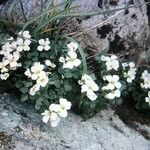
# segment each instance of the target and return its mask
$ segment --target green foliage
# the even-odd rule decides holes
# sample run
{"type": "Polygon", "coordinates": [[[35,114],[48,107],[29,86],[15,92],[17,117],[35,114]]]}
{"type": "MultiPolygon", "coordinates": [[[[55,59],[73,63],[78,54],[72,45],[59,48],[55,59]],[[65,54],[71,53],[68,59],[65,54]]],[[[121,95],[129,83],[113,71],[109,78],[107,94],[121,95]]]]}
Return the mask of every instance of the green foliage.
{"type": "Polygon", "coordinates": [[[128,89],[131,91],[129,91],[131,94],[136,103],[135,106],[137,109],[142,111],[143,110],[150,110],[150,108],[149,103],[147,103],[145,102],[145,98],[148,97],[148,93],[149,89],[141,88],[140,84],[144,81],[141,80],[141,74],[142,74],[144,70],[148,70],[150,73],[150,69],[142,66],[142,67],[139,68],[137,74],[136,79],[131,89],[128,89]]]}
{"type": "MultiPolygon", "coordinates": [[[[140,84],[141,69],[138,70],[138,75],[132,84],[128,84],[125,79],[123,75],[123,68],[121,67],[117,70],[113,70],[109,71],[106,69],[106,65],[101,59],[101,54],[97,54],[95,58],[92,58],[94,62],[93,64],[93,70],[90,69],[84,50],[80,44],[78,44],[78,49],[77,51],[78,57],[81,61],[81,65],[72,69],[64,69],[58,60],[61,56],[65,57],[68,51],[67,45],[71,42],[78,43],[72,38],[61,34],[62,26],[66,18],[70,18],[83,16],[96,15],[121,10],[126,8],[119,8],[115,10],[110,10],[98,12],[94,12],[85,14],[73,13],[74,8],[70,7],[72,0],[65,0],[64,2],[54,6],[54,0],[47,6],[46,10],[39,12],[39,15],[29,18],[25,17],[23,5],[21,5],[21,8],[24,20],[23,23],[17,22],[14,19],[14,15],[13,10],[15,5],[15,1],[8,11],[7,16],[3,17],[4,18],[0,17],[0,44],[7,42],[7,39],[12,35],[16,41],[17,37],[22,38],[22,35],[17,35],[20,30],[24,31],[26,30],[30,31],[32,44],[30,46],[30,51],[23,51],[19,60],[22,66],[13,71],[12,69],[10,72],[10,77],[5,81],[0,80],[1,92],[5,91],[18,93],[22,102],[26,102],[30,103],[35,106],[36,110],[42,111],[49,107],[50,104],[54,103],[58,103],[59,98],[63,97],[68,99],[72,104],[72,108],[74,112],[82,115],[86,119],[95,115],[96,113],[110,105],[117,106],[122,104],[123,99],[126,99],[130,94],[136,102],[136,109],[150,109],[149,105],[145,102],[145,98],[147,95],[148,90],[141,89],[140,84]],[[26,70],[32,67],[35,62],[45,63],[45,60],[49,60],[57,66],[53,68],[44,65],[45,72],[50,72],[48,83],[45,87],[41,87],[39,91],[37,91],[35,95],[31,95],[29,91],[35,85],[35,81],[28,77],[24,74],[26,70]],[[98,93],[96,90],[97,99],[92,102],[85,94],[81,92],[81,87],[78,82],[81,78],[83,74],[88,74],[99,87],[98,93]],[[110,90],[102,90],[102,87],[108,84],[103,78],[103,77],[109,75],[117,75],[121,78],[119,82],[123,85],[119,90],[122,96],[111,99],[106,98],[106,95],[112,91],[110,90]],[[51,44],[50,42],[51,49],[48,51],[43,51],[41,52],[37,50],[38,42],[41,39],[45,39],[49,37],[51,44]]],[[[121,66],[121,61],[119,65],[121,66]]]]}

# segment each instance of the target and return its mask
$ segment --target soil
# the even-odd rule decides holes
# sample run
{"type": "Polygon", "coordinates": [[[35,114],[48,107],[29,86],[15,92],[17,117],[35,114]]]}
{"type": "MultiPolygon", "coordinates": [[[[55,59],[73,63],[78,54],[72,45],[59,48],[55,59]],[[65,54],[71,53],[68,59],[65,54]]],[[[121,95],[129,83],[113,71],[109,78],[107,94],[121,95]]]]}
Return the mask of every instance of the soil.
{"type": "Polygon", "coordinates": [[[150,140],[150,133],[149,135],[148,131],[138,128],[140,127],[135,123],[139,123],[143,125],[150,126],[150,112],[147,111],[141,112],[135,108],[135,106],[133,102],[131,102],[131,99],[127,99],[129,100],[125,100],[122,105],[115,109],[116,113],[120,118],[123,122],[131,128],[137,131],[147,139],[150,140]]]}

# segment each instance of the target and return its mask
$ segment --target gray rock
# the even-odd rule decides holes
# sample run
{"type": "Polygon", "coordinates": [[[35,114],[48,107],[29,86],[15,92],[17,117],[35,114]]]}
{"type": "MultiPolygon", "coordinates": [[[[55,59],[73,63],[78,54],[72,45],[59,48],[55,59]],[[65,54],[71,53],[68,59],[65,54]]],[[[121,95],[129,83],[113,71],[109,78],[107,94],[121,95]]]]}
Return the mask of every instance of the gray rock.
{"type": "MultiPolygon", "coordinates": [[[[67,119],[62,120],[57,128],[52,128],[49,123],[45,125],[41,120],[41,115],[36,112],[32,107],[25,104],[22,104],[13,98],[6,95],[0,97],[0,150],[11,150],[9,149],[18,150],[65,150],[69,149],[74,150],[150,150],[150,142],[146,139],[138,132],[130,128],[121,121],[117,115],[111,109],[103,111],[93,118],[85,121],[71,112],[70,113],[67,119]],[[112,118],[112,121],[109,119],[112,118]]],[[[131,55],[132,51],[138,53],[145,48],[145,41],[149,35],[148,19],[146,6],[144,5],[140,8],[137,7],[130,9],[128,13],[124,11],[118,12],[116,16],[114,13],[89,17],[85,17],[75,22],[75,25],[79,31],[83,31],[84,35],[80,37],[86,46],[91,46],[93,49],[102,50],[108,47],[110,52],[119,53],[125,53],[125,55],[131,55]],[[105,21],[105,23],[101,22],[105,21]]],[[[129,0],[121,0],[115,5],[109,4],[110,0],[101,1],[101,6],[99,0],[74,0],[74,5],[80,4],[80,7],[74,11],[80,12],[99,11],[103,9],[117,8],[125,5],[129,0]]],[[[37,13],[41,5],[39,0],[37,4],[32,0],[22,0],[25,9],[25,13],[28,17],[33,15],[35,12],[37,13]]],[[[0,12],[3,16],[7,9],[11,4],[11,0],[9,0],[6,4],[0,6],[0,12]]],[[[150,127],[137,124],[140,129],[144,130],[150,134],[150,127]]],[[[20,6],[17,2],[16,11],[21,12],[20,6]]],[[[140,3],[144,3],[144,0],[140,0],[140,3]]],[[[48,0],[45,0],[46,5],[48,0]]]]}
{"type": "MultiPolygon", "coordinates": [[[[78,5],[76,6],[80,6],[75,9],[75,12],[91,12],[105,10],[113,9],[121,7],[124,7],[129,4],[136,4],[137,7],[131,8],[127,10],[122,10],[114,13],[107,13],[107,14],[81,18],[82,19],[77,19],[76,24],[72,23],[72,31],[78,30],[84,33],[84,36],[79,36],[86,46],[98,51],[107,50],[111,53],[115,53],[121,56],[129,56],[133,58],[133,56],[138,57],[141,51],[145,49],[147,45],[146,41],[150,35],[148,23],[147,8],[145,4],[144,0],[104,0],[73,0],[73,6],[78,5]],[[139,8],[138,6],[142,4],[139,8]]],[[[31,16],[34,14],[38,13],[41,8],[42,3],[46,7],[51,0],[45,0],[41,1],[33,0],[22,0],[24,8],[25,13],[27,17],[31,16]]],[[[7,0],[9,1],[4,5],[0,6],[0,12],[4,15],[7,9],[11,4],[11,0],[7,0]]],[[[21,12],[19,0],[16,0],[17,4],[15,8],[20,16],[21,12]]],[[[57,0],[54,2],[58,3],[63,0],[57,0]]]]}
{"type": "MultiPolygon", "coordinates": [[[[32,107],[26,104],[22,104],[13,97],[10,97],[9,95],[5,95],[0,97],[0,142],[1,150],[54,150],[65,150],[69,149],[74,150],[149,150],[150,146],[150,141],[147,140],[139,133],[131,129],[122,122],[117,115],[115,115],[113,110],[110,109],[103,111],[95,117],[86,121],[84,121],[78,116],[70,112],[68,117],[62,120],[56,128],[52,128],[49,123],[47,124],[42,123],[41,119],[41,115],[36,112],[32,107]]],[[[146,129],[146,131],[150,133],[150,127],[138,124],[142,129],[146,129]]]]}
{"type": "MultiPolygon", "coordinates": [[[[145,49],[145,42],[148,38],[150,34],[149,30],[148,21],[147,10],[146,5],[141,6],[143,7],[137,7],[131,8],[127,10],[123,10],[113,13],[111,13],[103,15],[99,15],[87,18],[80,20],[80,23],[81,31],[85,32],[92,41],[91,44],[91,48],[93,43],[96,43],[92,46],[95,46],[97,50],[101,51],[105,49],[108,49],[110,53],[115,53],[121,55],[123,54],[129,56],[131,55],[131,57],[135,55],[144,49],[145,49]]],[[[108,9],[114,9],[119,7],[123,7],[129,3],[129,0],[120,0],[114,5],[113,6],[109,4],[110,0],[103,1],[99,0],[99,2],[101,1],[101,5],[98,6],[98,0],[89,0],[85,2],[84,0],[76,0],[76,3],[80,4],[80,10],[78,11],[83,11],[87,12],[88,11],[98,11],[108,9]]],[[[138,4],[145,4],[144,0],[140,0],[138,4]]],[[[139,1],[133,1],[133,3],[137,2],[139,1]]],[[[87,46],[89,42],[87,39],[87,46]]]]}

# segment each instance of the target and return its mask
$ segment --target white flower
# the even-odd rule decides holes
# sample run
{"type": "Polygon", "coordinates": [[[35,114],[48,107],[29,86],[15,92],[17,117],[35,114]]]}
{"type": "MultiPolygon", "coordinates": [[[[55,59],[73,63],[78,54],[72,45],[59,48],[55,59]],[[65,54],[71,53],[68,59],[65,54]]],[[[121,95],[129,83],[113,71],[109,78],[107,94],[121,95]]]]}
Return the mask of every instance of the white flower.
{"type": "Polygon", "coordinates": [[[60,57],[59,60],[59,62],[64,63],[65,63],[65,58],[64,57],[60,57]]]}
{"type": "Polygon", "coordinates": [[[11,46],[10,42],[6,42],[2,47],[2,51],[1,49],[0,54],[6,56],[12,52],[13,50],[11,47],[11,46]]]}
{"type": "Polygon", "coordinates": [[[83,84],[81,87],[81,93],[87,92],[86,93],[87,97],[92,101],[96,100],[97,98],[97,96],[94,92],[94,91],[98,91],[99,89],[97,85],[95,86],[97,86],[94,90],[93,86],[88,84],[87,86],[87,84],[83,84]]]}
{"type": "Polygon", "coordinates": [[[114,76],[109,75],[107,77],[106,75],[106,80],[109,82],[107,86],[106,87],[107,90],[114,90],[115,88],[120,89],[122,85],[119,81],[119,76],[117,75],[112,75],[114,76]]]}
{"type": "Polygon", "coordinates": [[[31,37],[29,33],[29,31],[24,31],[22,32],[22,31],[17,34],[24,36],[22,37],[29,39],[31,38],[31,37]]]}
{"type": "Polygon", "coordinates": [[[43,71],[44,67],[44,65],[43,65],[39,62],[35,62],[33,66],[32,65],[31,70],[27,68],[27,69],[24,74],[28,77],[32,79],[32,80],[36,80],[36,86],[39,88],[33,87],[30,89],[30,93],[31,95],[35,95],[35,93],[38,89],[39,90],[40,87],[45,87],[47,84],[49,80],[48,75],[52,73],[51,72],[47,72],[43,71]]]}
{"type": "Polygon", "coordinates": [[[122,67],[125,68],[129,66],[129,64],[127,63],[122,63],[122,67]]]}
{"type": "Polygon", "coordinates": [[[92,91],[88,91],[87,93],[87,97],[92,101],[95,101],[97,99],[97,95],[92,91]]]}
{"type": "Polygon", "coordinates": [[[107,56],[102,55],[101,58],[102,61],[108,61],[110,58],[107,56]]]}
{"type": "Polygon", "coordinates": [[[50,50],[51,46],[50,48],[50,42],[48,38],[46,40],[42,39],[39,40],[39,44],[40,44],[37,48],[38,51],[43,51],[43,50],[47,51],[50,50]]]}
{"type": "Polygon", "coordinates": [[[45,123],[47,123],[49,120],[50,119],[52,126],[53,127],[57,126],[59,121],[58,122],[58,117],[57,113],[53,112],[49,110],[45,110],[45,112],[41,114],[44,115],[42,121],[45,123]],[[57,123],[55,122],[57,119],[57,123]],[[53,125],[53,123],[54,123],[54,124],[53,125]]]}
{"type": "Polygon", "coordinates": [[[81,79],[81,80],[88,81],[93,81],[92,77],[88,76],[90,75],[84,74],[81,79]]]}
{"type": "Polygon", "coordinates": [[[142,78],[141,76],[142,79],[149,78],[150,75],[149,74],[147,70],[144,70],[142,74],[142,78]]]}
{"type": "Polygon", "coordinates": [[[16,61],[12,61],[11,63],[10,61],[10,68],[13,68],[17,67],[18,63],[16,61]]]}
{"type": "Polygon", "coordinates": [[[67,58],[66,56],[66,61],[63,65],[63,68],[73,69],[73,67],[78,67],[81,63],[81,61],[77,58],[77,54],[75,52],[71,51],[69,51],[68,54],[67,58]]]}
{"type": "Polygon", "coordinates": [[[81,90],[82,94],[84,92],[88,92],[86,93],[93,91],[98,91],[99,89],[99,88],[95,82],[93,81],[89,81],[85,80],[85,85],[84,83],[81,87],[81,90]]]}
{"type": "Polygon", "coordinates": [[[141,79],[144,81],[141,83],[141,87],[147,89],[149,89],[150,87],[150,72],[149,74],[147,70],[143,70],[145,71],[142,73],[141,79]]]}
{"type": "Polygon", "coordinates": [[[4,69],[8,63],[6,64],[3,62],[5,61],[1,62],[0,63],[0,69],[4,69]]]}
{"type": "Polygon", "coordinates": [[[49,110],[45,110],[45,111],[46,112],[42,113],[43,117],[42,121],[45,123],[47,123],[51,116],[51,112],[49,110]]]}
{"type": "Polygon", "coordinates": [[[120,97],[121,93],[120,94],[120,90],[116,89],[118,90],[112,91],[106,95],[106,98],[110,99],[114,99],[116,97],[120,97]]]}
{"type": "MultiPolygon", "coordinates": [[[[3,44],[5,45],[2,45],[2,50],[0,50],[0,54],[6,56],[8,55],[15,50],[17,46],[17,42],[13,41],[11,42],[7,42],[3,44]]],[[[9,39],[8,38],[8,40],[9,40],[9,39]]]]}
{"type": "Polygon", "coordinates": [[[129,66],[130,68],[134,68],[135,67],[135,63],[133,62],[129,62],[129,66]]]}
{"type": "Polygon", "coordinates": [[[78,82],[81,86],[81,93],[86,93],[87,97],[92,101],[96,100],[97,98],[97,96],[94,92],[98,91],[99,89],[98,85],[97,85],[89,75],[85,74],[84,74],[81,79],[81,80],[78,81],[78,82]]]}
{"type": "Polygon", "coordinates": [[[54,103],[50,105],[49,108],[50,111],[53,111],[57,113],[60,111],[60,105],[58,104],[54,104],[54,103]]]}
{"type": "Polygon", "coordinates": [[[67,101],[67,99],[61,98],[59,99],[60,107],[59,113],[60,117],[64,117],[63,118],[67,117],[67,113],[68,115],[67,110],[71,109],[71,102],[67,101]]]}
{"type": "Polygon", "coordinates": [[[42,121],[45,123],[47,123],[50,119],[51,125],[52,127],[56,127],[58,124],[60,120],[58,114],[56,113],[60,110],[56,107],[59,107],[60,108],[58,104],[52,104],[49,106],[49,110],[45,110],[45,111],[46,112],[42,113],[43,117],[42,121]]]}
{"type": "Polygon", "coordinates": [[[2,80],[6,80],[9,76],[9,74],[7,73],[3,73],[5,74],[0,74],[1,81],[2,80]]]}
{"type": "Polygon", "coordinates": [[[17,69],[16,68],[21,66],[21,63],[19,63],[16,61],[20,58],[20,54],[19,56],[18,52],[14,52],[13,54],[8,54],[7,56],[3,57],[2,62],[0,65],[1,70],[2,69],[6,67],[8,64],[10,68],[8,69],[13,70],[17,69]]]}
{"type": "Polygon", "coordinates": [[[150,90],[148,93],[148,97],[145,98],[145,102],[149,103],[149,107],[150,105],[150,90]]]}
{"type": "Polygon", "coordinates": [[[136,69],[130,69],[127,73],[126,75],[127,79],[128,84],[129,83],[133,83],[132,82],[135,78],[136,73],[136,69]]]}
{"type": "Polygon", "coordinates": [[[57,114],[56,112],[51,112],[50,119],[53,120],[57,120],[58,115],[57,114]]]}
{"type": "Polygon", "coordinates": [[[37,84],[35,84],[30,90],[30,92],[29,90],[30,95],[34,96],[36,93],[36,92],[40,90],[40,86],[37,84]]]}
{"type": "Polygon", "coordinates": [[[72,43],[67,44],[67,48],[71,51],[76,51],[78,47],[78,44],[74,42],[70,42],[72,43]]]}
{"type": "Polygon", "coordinates": [[[17,43],[18,42],[14,41],[10,44],[10,48],[13,50],[15,50],[17,47],[17,43]]]}
{"type": "Polygon", "coordinates": [[[108,70],[112,70],[113,69],[117,71],[119,67],[119,61],[117,60],[117,56],[113,55],[110,56],[112,57],[108,57],[102,56],[101,59],[102,61],[106,61],[105,65],[106,64],[107,71],[108,70]]]}
{"type": "Polygon", "coordinates": [[[32,43],[31,42],[30,40],[24,40],[21,38],[20,37],[17,41],[18,46],[17,49],[18,52],[27,51],[29,51],[30,50],[30,46],[28,46],[32,43]]]}
{"type": "Polygon", "coordinates": [[[125,78],[126,78],[128,83],[132,83],[132,82],[135,78],[136,74],[136,70],[137,70],[135,67],[135,66],[134,62],[131,62],[127,63],[122,63],[122,66],[124,70],[124,73],[123,74],[125,78]],[[128,68],[127,69],[127,67],[128,67],[128,68]]]}
{"type": "Polygon", "coordinates": [[[50,120],[51,125],[52,127],[56,127],[58,124],[60,120],[60,116],[61,117],[65,118],[66,117],[68,113],[67,114],[67,110],[71,109],[71,102],[70,102],[63,98],[60,98],[59,101],[60,104],[54,104],[54,103],[49,106],[49,110],[45,110],[45,111],[46,112],[42,113],[43,117],[42,121],[45,123],[46,123],[50,120]]]}
{"type": "Polygon", "coordinates": [[[49,60],[46,60],[45,63],[46,65],[51,67],[54,68],[57,66],[49,60]]]}
{"type": "Polygon", "coordinates": [[[13,56],[14,60],[17,60],[15,61],[19,60],[20,56],[20,53],[18,51],[14,51],[16,52],[13,52],[13,56]]]}
{"type": "Polygon", "coordinates": [[[28,77],[30,78],[32,75],[30,69],[27,69],[24,74],[28,77]]]}
{"type": "Polygon", "coordinates": [[[81,62],[77,57],[77,53],[75,52],[78,47],[78,44],[73,42],[69,43],[67,46],[68,48],[68,52],[66,58],[62,57],[59,58],[59,62],[63,63],[63,68],[73,69],[74,67],[78,67],[81,63],[81,62]]]}
{"type": "Polygon", "coordinates": [[[42,87],[45,87],[47,84],[49,80],[47,76],[46,75],[44,76],[39,76],[39,77],[36,82],[38,82],[36,83],[42,87]]]}
{"type": "Polygon", "coordinates": [[[9,71],[8,69],[4,67],[1,71],[1,73],[4,73],[5,71],[5,73],[9,71]]]}
{"type": "Polygon", "coordinates": [[[114,99],[116,97],[120,97],[121,94],[120,89],[122,86],[122,85],[119,81],[119,76],[117,75],[108,75],[103,77],[104,81],[108,81],[108,84],[107,85],[102,87],[102,90],[109,90],[110,92],[104,96],[109,99],[114,99]]]}
{"type": "Polygon", "coordinates": [[[2,62],[0,65],[0,69],[2,65],[4,67],[7,66],[10,62],[10,61],[7,57],[3,57],[2,62]]]}
{"type": "Polygon", "coordinates": [[[44,67],[45,66],[39,63],[41,62],[35,62],[33,66],[31,68],[32,73],[37,74],[39,74],[42,70],[43,72],[44,67]]]}
{"type": "Polygon", "coordinates": [[[115,59],[117,59],[117,56],[116,58],[113,54],[110,59],[110,61],[109,59],[106,63],[107,70],[110,70],[115,69],[117,71],[119,67],[119,61],[115,59]]]}

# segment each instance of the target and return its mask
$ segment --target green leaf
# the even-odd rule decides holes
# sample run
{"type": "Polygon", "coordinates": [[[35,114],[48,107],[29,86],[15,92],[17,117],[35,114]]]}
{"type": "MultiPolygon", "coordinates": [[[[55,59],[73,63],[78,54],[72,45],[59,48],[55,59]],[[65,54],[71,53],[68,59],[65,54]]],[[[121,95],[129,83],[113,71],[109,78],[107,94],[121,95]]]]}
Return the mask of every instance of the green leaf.
{"type": "Polygon", "coordinates": [[[20,88],[22,85],[23,84],[17,83],[14,85],[18,88],[20,88]]]}
{"type": "Polygon", "coordinates": [[[64,85],[64,90],[67,92],[71,91],[72,89],[71,85],[67,84],[64,85]]]}
{"type": "Polygon", "coordinates": [[[43,97],[39,97],[36,101],[35,108],[36,110],[40,110],[42,106],[42,101],[43,103],[44,99],[43,97]]]}
{"type": "Polygon", "coordinates": [[[55,14],[51,16],[46,20],[44,21],[46,22],[44,22],[35,29],[35,32],[37,32],[41,29],[45,27],[47,26],[45,25],[47,25],[51,22],[58,19],[61,19],[61,16],[64,16],[62,15],[72,9],[75,9],[73,8],[69,8],[67,9],[62,11],[58,13],[58,12],[55,14]]]}
{"type": "Polygon", "coordinates": [[[28,92],[28,88],[24,87],[23,87],[19,89],[23,94],[27,93],[28,92]]]}
{"type": "Polygon", "coordinates": [[[27,82],[23,85],[25,85],[26,88],[27,86],[27,88],[32,86],[34,84],[31,82],[27,82]]]}
{"type": "Polygon", "coordinates": [[[39,15],[31,19],[27,22],[24,24],[26,25],[24,25],[22,30],[24,31],[26,27],[35,21],[36,21],[40,18],[46,14],[47,14],[55,10],[61,6],[67,3],[68,3],[68,1],[64,1],[66,2],[63,2],[57,5],[52,8],[49,8],[51,9],[44,11],[46,12],[41,13],[41,11],[39,15]]]}
{"type": "Polygon", "coordinates": [[[7,16],[8,20],[10,20],[11,22],[12,18],[12,12],[14,7],[16,3],[16,0],[13,0],[13,1],[10,6],[7,12],[7,16]]]}
{"type": "Polygon", "coordinates": [[[29,98],[27,94],[22,94],[21,97],[21,101],[24,102],[28,100],[29,98]]]}

